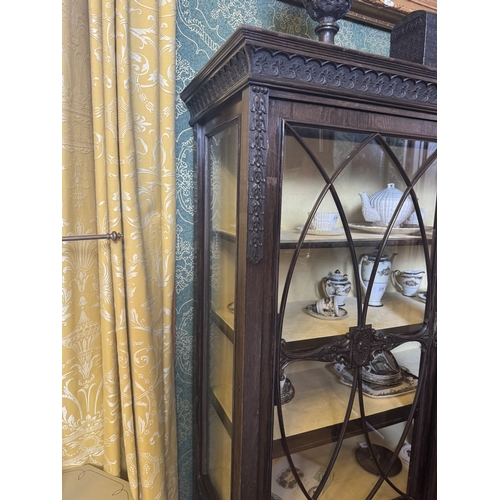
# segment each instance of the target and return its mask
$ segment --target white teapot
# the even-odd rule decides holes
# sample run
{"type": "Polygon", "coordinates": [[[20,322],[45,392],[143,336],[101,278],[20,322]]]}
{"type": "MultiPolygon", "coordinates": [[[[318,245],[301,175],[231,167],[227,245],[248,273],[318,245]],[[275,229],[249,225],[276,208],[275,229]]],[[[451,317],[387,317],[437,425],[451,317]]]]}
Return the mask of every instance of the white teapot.
{"type": "MultiPolygon", "coordinates": [[[[364,219],[368,222],[374,222],[376,225],[384,227],[388,226],[398,204],[403,196],[403,192],[396,188],[394,183],[389,183],[386,189],[380,191],[370,196],[363,192],[358,193],[361,198],[362,204],[362,212],[364,219]]],[[[411,198],[407,197],[395,221],[394,227],[398,227],[410,217],[415,210],[411,198]]]]}

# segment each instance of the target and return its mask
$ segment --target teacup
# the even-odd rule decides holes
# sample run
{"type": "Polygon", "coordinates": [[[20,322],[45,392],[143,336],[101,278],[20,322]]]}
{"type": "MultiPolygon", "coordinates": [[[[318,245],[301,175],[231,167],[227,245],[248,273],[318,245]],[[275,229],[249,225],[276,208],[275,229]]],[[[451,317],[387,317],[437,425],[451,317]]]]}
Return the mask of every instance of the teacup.
{"type": "Polygon", "coordinates": [[[310,227],[311,230],[322,231],[327,232],[334,231],[337,224],[339,218],[339,214],[335,212],[316,212],[312,219],[310,227]]]}
{"type": "Polygon", "coordinates": [[[316,303],[316,310],[318,314],[328,317],[339,317],[338,297],[334,297],[332,298],[328,297],[320,299],[316,303]]]}

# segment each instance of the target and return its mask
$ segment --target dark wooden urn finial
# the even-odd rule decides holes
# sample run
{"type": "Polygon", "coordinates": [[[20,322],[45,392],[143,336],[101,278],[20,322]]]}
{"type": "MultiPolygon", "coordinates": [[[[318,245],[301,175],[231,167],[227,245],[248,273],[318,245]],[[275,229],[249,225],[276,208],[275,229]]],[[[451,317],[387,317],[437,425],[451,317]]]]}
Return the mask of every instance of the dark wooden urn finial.
{"type": "Polygon", "coordinates": [[[313,20],[319,22],[315,29],[319,41],[334,44],[334,39],[339,29],[337,21],[343,18],[352,7],[353,0],[302,0],[306,11],[313,20]]]}

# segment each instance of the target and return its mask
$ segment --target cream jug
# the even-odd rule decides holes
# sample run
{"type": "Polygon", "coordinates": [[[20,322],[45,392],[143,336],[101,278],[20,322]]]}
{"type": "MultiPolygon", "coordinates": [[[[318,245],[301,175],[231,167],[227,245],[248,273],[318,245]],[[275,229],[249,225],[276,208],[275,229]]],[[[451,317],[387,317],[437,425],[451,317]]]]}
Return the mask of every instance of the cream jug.
{"type": "MultiPolygon", "coordinates": [[[[392,262],[397,253],[393,253],[389,259],[384,253],[381,257],[375,274],[374,281],[368,303],[369,306],[379,307],[383,305],[381,301],[382,297],[385,292],[388,283],[391,277],[392,262]]],[[[375,251],[370,254],[363,254],[360,259],[359,266],[359,273],[364,294],[366,294],[369,281],[375,262],[377,251],[375,251]]]]}
{"type": "Polygon", "coordinates": [[[423,276],[425,272],[421,270],[406,270],[402,272],[399,270],[395,270],[391,275],[391,280],[395,288],[401,291],[403,295],[411,297],[416,295],[422,281],[423,276]]]}

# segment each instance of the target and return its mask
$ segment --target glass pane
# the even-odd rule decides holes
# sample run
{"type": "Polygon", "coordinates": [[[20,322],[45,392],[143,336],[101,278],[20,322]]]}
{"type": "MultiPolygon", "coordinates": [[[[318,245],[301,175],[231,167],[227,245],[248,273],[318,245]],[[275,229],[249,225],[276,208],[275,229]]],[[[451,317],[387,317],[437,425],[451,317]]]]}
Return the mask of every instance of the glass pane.
{"type": "Polygon", "coordinates": [[[207,429],[208,436],[207,471],[214,486],[221,500],[230,499],[233,376],[234,348],[235,274],[236,270],[236,220],[238,133],[238,123],[235,122],[209,138],[208,147],[210,167],[210,286],[209,290],[210,308],[210,320],[208,354],[209,372],[209,383],[207,429]]]}
{"type": "Polygon", "coordinates": [[[308,337],[308,321],[296,311],[308,312],[310,316],[336,320],[335,324],[318,327],[323,333],[314,332],[314,338],[345,332],[348,327],[361,323],[377,323],[376,329],[422,324],[430,261],[436,201],[436,162],[432,156],[437,146],[433,143],[367,134],[325,131],[322,135],[314,128],[296,127],[288,129],[285,142],[282,214],[281,221],[280,292],[280,310],[283,314],[283,339],[288,340],[308,337]],[[333,278],[338,281],[342,278],[346,291],[337,306],[325,294],[325,284],[333,278]],[[383,313],[374,309],[386,305],[383,313]],[[323,306],[331,311],[317,311],[323,306]],[[365,306],[360,310],[358,298],[365,306]]]}
{"type": "MultiPolygon", "coordinates": [[[[327,500],[338,500],[365,499],[375,489],[374,499],[393,500],[399,493],[386,483],[377,484],[380,476],[376,465],[370,457],[369,442],[381,468],[388,469],[390,480],[402,493],[406,492],[406,487],[411,450],[412,425],[407,423],[418,382],[420,358],[420,344],[415,342],[409,342],[390,351],[401,368],[399,384],[393,381],[384,384],[373,382],[377,375],[367,370],[363,375],[363,413],[360,406],[357,389],[351,404],[352,373],[340,364],[306,361],[293,363],[285,369],[285,375],[292,388],[293,398],[281,406],[283,428],[292,462],[310,496],[328,469],[337,444],[339,446],[338,455],[319,498],[327,500]],[[345,416],[348,421],[344,439],[339,443],[345,416]]],[[[274,430],[275,444],[274,451],[272,492],[280,498],[305,498],[295,480],[281,439],[280,416],[276,408],[274,430]]]]}
{"type": "Polygon", "coordinates": [[[436,200],[436,143],[400,137],[385,137],[376,133],[359,133],[286,124],[283,160],[283,185],[279,274],[279,332],[284,342],[281,349],[281,398],[276,410],[274,436],[273,493],[282,499],[285,489],[278,477],[286,478],[297,499],[312,498],[316,486],[308,471],[329,476],[319,497],[323,499],[361,498],[392,499],[405,494],[408,475],[408,454],[421,362],[425,362],[420,345],[424,342],[427,282],[434,272],[431,268],[436,200]],[[376,463],[390,471],[389,482],[381,479],[376,463]]]}

